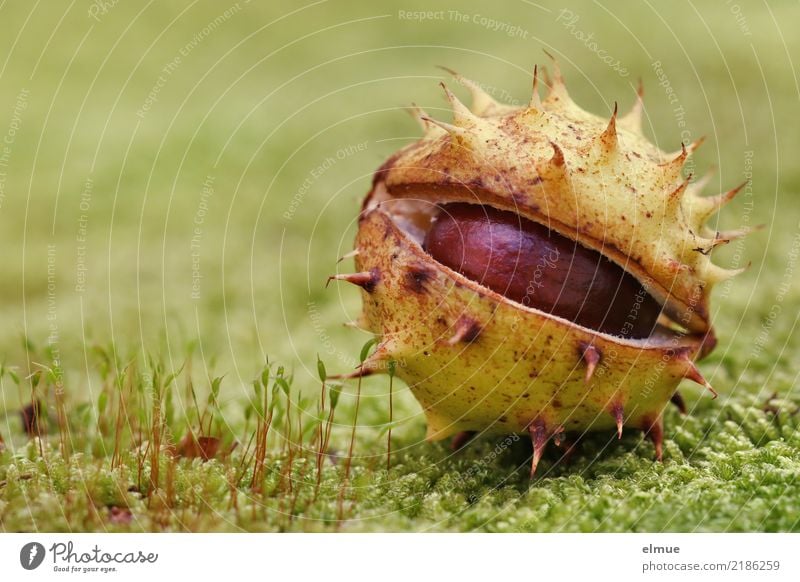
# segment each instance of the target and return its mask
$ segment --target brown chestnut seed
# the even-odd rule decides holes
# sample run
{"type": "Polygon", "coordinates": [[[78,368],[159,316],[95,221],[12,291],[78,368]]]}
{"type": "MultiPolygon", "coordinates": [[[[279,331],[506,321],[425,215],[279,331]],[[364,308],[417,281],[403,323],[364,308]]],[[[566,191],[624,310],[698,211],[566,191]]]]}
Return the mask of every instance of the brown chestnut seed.
{"type": "Polygon", "coordinates": [[[512,213],[487,206],[461,203],[445,204],[425,237],[424,248],[435,260],[471,279],[521,304],[565,318],[585,327],[613,335],[637,338],[648,337],[656,324],[661,308],[634,277],[596,251],[587,248],[543,226],[512,213]]]}

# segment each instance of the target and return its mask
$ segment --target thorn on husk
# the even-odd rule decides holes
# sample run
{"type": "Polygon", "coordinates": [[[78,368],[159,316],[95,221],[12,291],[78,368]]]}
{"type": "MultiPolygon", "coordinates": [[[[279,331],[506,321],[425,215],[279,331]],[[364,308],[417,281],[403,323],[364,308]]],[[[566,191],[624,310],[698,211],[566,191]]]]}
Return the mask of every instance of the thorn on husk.
{"type": "Polygon", "coordinates": [[[616,424],[618,439],[622,439],[624,420],[624,410],[623,406],[620,402],[616,402],[610,406],[610,412],[614,419],[616,424]]]}
{"type": "Polygon", "coordinates": [[[444,122],[428,116],[424,115],[420,117],[424,121],[432,124],[439,127],[444,130],[448,133],[452,135],[459,136],[466,136],[468,132],[466,129],[444,122]]]}
{"type": "Polygon", "coordinates": [[[591,344],[582,344],[582,354],[581,356],[586,366],[586,371],[584,380],[587,385],[589,383],[601,359],[601,352],[591,344]]]}
{"type": "Polygon", "coordinates": [[[539,82],[538,73],[538,65],[535,65],[533,74],[532,95],[529,106],[535,109],[541,109],[541,99],[539,94],[539,90],[538,86],[539,82]]]}
{"type": "Polygon", "coordinates": [[[553,155],[549,160],[551,165],[557,167],[563,167],[565,164],[565,159],[563,151],[555,142],[551,141],[550,140],[550,144],[553,150],[553,155]]]}
{"type": "Polygon", "coordinates": [[[618,105],[615,101],[614,110],[606,129],[600,135],[598,138],[604,153],[608,156],[614,155],[618,148],[618,137],[616,129],[616,123],[618,111],[618,105]]]}
{"type": "Polygon", "coordinates": [[[686,361],[687,368],[684,374],[684,378],[688,379],[708,389],[712,394],[714,399],[718,398],[718,394],[707,380],[703,376],[693,361],[687,358],[686,361]]]}
{"type": "Polygon", "coordinates": [[[645,418],[644,423],[642,428],[645,432],[646,436],[654,443],[656,460],[661,461],[663,460],[663,421],[660,415],[654,418],[645,418]]]}
{"type": "Polygon", "coordinates": [[[470,343],[476,340],[481,332],[481,328],[477,321],[468,316],[462,315],[458,319],[454,327],[455,331],[453,335],[447,342],[447,344],[452,346],[462,342],[470,343]]]}
{"type": "Polygon", "coordinates": [[[670,400],[677,408],[680,413],[684,415],[687,413],[687,408],[684,400],[682,396],[678,390],[672,396],[670,400]]]}
{"type": "Polygon", "coordinates": [[[354,249],[354,250],[349,252],[342,256],[338,259],[337,264],[340,263],[345,260],[351,258],[358,256],[360,254],[360,250],[358,249],[354,249]]]}
{"type": "Polygon", "coordinates": [[[372,292],[379,281],[379,271],[376,267],[369,271],[346,274],[340,274],[329,276],[326,285],[327,288],[331,280],[342,280],[359,286],[368,292],[372,292]]]}
{"type": "Polygon", "coordinates": [[[476,431],[462,431],[455,435],[450,443],[450,447],[452,451],[457,451],[464,447],[469,441],[473,439],[476,434],[476,431]]]}
{"type": "Polygon", "coordinates": [[[544,451],[547,442],[553,434],[561,432],[563,428],[559,427],[551,433],[543,419],[537,418],[528,426],[528,430],[533,447],[532,465],[531,466],[530,477],[533,478],[544,451]]]}

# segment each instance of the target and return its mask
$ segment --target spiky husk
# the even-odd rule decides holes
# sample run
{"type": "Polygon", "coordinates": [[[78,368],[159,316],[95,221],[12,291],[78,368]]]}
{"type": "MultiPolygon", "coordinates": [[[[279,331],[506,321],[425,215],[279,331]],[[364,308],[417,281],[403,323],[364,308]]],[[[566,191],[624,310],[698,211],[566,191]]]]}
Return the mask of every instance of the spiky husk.
{"type": "Polygon", "coordinates": [[[494,102],[476,83],[457,77],[474,94],[471,111],[445,88],[454,116],[452,124],[434,120],[418,109],[413,110],[425,130],[425,137],[394,154],[378,171],[360,216],[355,260],[359,273],[342,277],[363,288],[364,311],[360,324],[380,336],[381,343],[360,373],[384,370],[386,360],[398,361],[397,374],[406,381],[425,411],[430,439],[439,439],[460,431],[528,432],[534,444],[534,469],[545,441],[558,432],[636,427],[653,437],[660,457],[662,412],[684,377],[709,387],[693,362],[714,347],[707,300],[714,284],[734,274],[711,263],[709,251],[730,238],[705,228],[707,219],[734,196],[736,190],[714,197],[699,197],[701,184],[692,184],[681,170],[697,143],[669,156],[641,135],[641,92],[630,114],[604,120],[581,110],[569,97],[557,68],[547,97],[540,101],[536,92],[528,107],[514,108],[494,102]],[[607,335],[509,300],[443,266],[426,254],[403,220],[402,199],[418,206],[458,201],[484,204],[515,212],[603,254],[636,277],[662,305],[670,320],[649,338],[640,340],[607,335]]]}

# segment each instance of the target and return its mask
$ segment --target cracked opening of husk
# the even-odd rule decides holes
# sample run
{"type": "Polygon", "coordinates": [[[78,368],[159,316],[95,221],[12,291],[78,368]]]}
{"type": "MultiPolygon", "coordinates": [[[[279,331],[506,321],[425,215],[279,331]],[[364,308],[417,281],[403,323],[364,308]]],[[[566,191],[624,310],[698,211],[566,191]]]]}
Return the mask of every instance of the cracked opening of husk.
{"type": "Polygon", "coordinates": [[[560,317],[590,330],[632,340],[681,335],[686,332],[664,314],[659,303],[634,276],[598,252],[512,211],[480,203],[450,202],[440,204],[419,198],[391,198],[378,190],[370,205],[379,203],[402,231],[423,248],[430,257],[441,265],[525,307],[560,317]]]}

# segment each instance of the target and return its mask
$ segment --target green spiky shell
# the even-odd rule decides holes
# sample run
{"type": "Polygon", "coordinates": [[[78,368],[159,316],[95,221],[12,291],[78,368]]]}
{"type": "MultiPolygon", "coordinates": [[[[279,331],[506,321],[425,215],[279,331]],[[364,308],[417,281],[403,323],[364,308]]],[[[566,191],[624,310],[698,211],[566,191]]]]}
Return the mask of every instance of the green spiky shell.
{"type": "Polygon", "coordinates": [[[699,188],[682,175],[682,167],[695,144],[670,157],[640,134],[641,98],[628,116],[607,121],[583,111],[569,98],[557,68],[547,98],[540,102],[534,85],[534,98],[528,107],[514,108],[496,103],[473,82],[457,77],[474,94],[471,111],[445,88],[454,113],[453,124],[436,121],[416,109],[426,136],[393,155],[378,171],[359,220],[355,259],[359,274],[336,276],[362,286],[364,310],[360,324],[380,336],[382,343],[361,371],[382,370],[388,360],[398,361],[397,374],[406,381],[427,414],[429,439],[438,439],[459,431],[530,432],[538,455],[547,438],[563,430],[582,431],[633,426],[661,436],[661,412],[684,377],[708,386],[692,362],[714,346],[707,299],[714,284],[736,273],[713,265],[708,252],[732,236],[709,232],[704,224],[736,191],[715,197],[699,197],[699,188]],[[662,333],[640,341],[607,335],[512,301],[468,279],[433,260],[399,225],[386,204],[403,198],[434,204],[457,201],[486,204],[522,215],[605,255],[636,277],[686,333],[662,333]]]}

